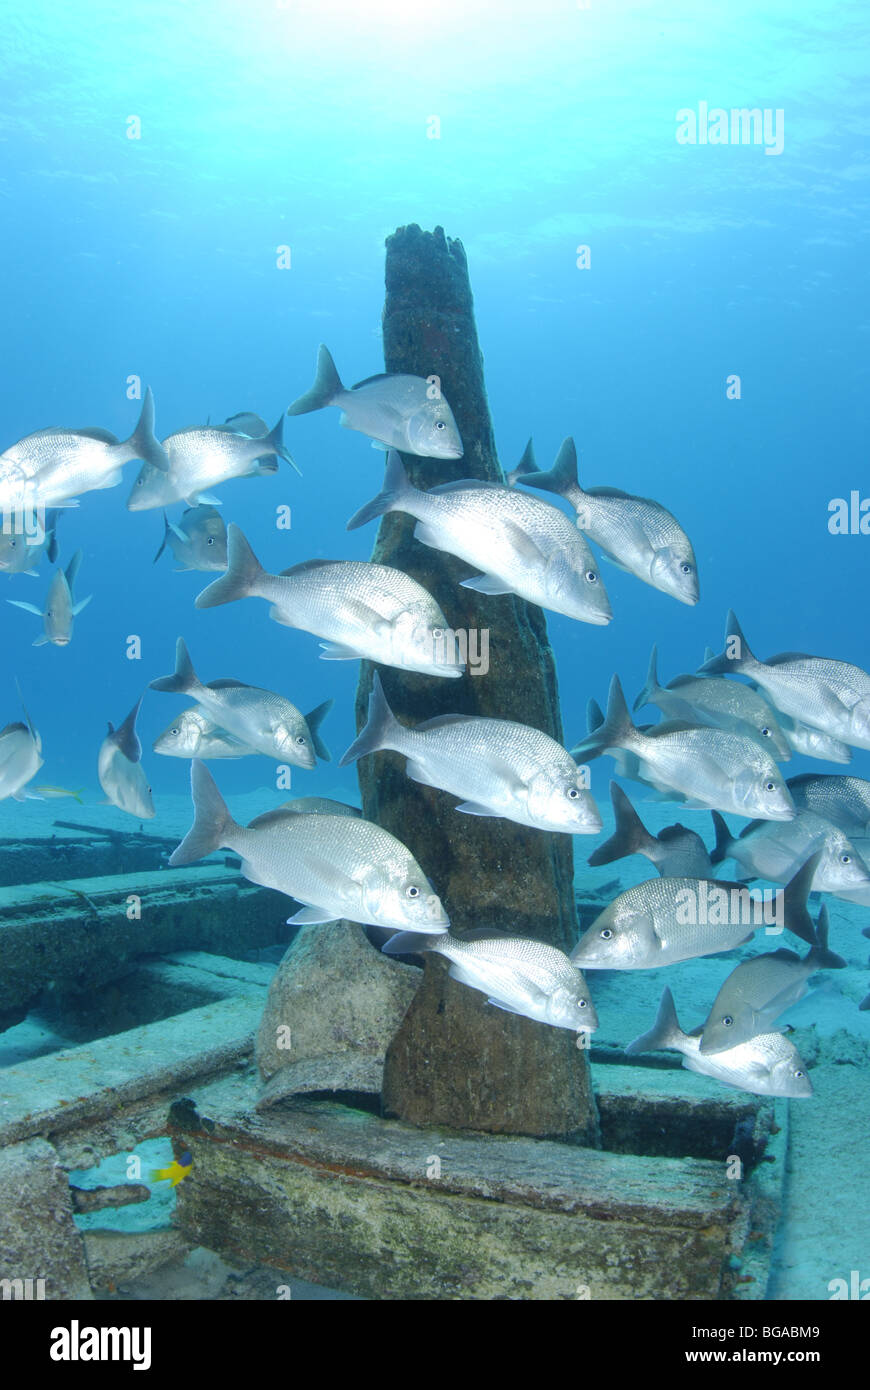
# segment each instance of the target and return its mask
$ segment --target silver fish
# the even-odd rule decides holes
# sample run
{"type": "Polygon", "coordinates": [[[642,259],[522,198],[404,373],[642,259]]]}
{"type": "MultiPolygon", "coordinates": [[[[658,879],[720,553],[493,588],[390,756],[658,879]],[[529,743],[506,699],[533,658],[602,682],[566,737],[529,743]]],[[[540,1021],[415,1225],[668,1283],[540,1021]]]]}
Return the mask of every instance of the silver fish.
{"type": "Polygon", "coordinates": [[[319,348],[315,381],[310,390],[291,404],[286,414],[296,416],[335,405],[342,411],[341,422],[343,427],[363,434],[382,445],[425,457],[455,459],[463,456],[462,442],[450,407],[435,384],[423,378],[402,374],[377,374],[358,383],[349,390],[342,384],[330,353],[322,344],[319,348]]]}
{"type": "Polygon", "coordinates": [[[680,1028],[671,991],[665,987],[655,1024],[651,1030],[628,1045],[625,1050],[628,1055],[661,1050],[681,1052],[685,1068],[718,1080],[731,1087],[754,1094],[800,1098],[812,1096],[813,1089],[804,1064],[793,1043],[781,1033],[768,1032],[714,1055],[701,1055],[699,1033],[686,1034],[680,1028]]]}
{"type": "Polygon", "coordinates": [[[843,829],[849,837],[870,838],[870,781],[858,777],[835,774],[819,774],[809,773],[789,779],[788,785],[796,806],[814,811],[843,829]]]}
{"type": "Polygon", "coordinates": [[[811,810],[799,809],[793,820],[785,824],[762,820],[753,821],[741,830],[739,837],[734,838],[722,817],[713,811],[716,844],[710,858],[715,865],[732,858],[747,875],[781,883],[787,882],[809,855],[819,851],[819,860],[811,891],[835,893],[870,887],[870,871],[842,829],[811,810]]]}
{"type": "Polygon", "coordinates": [[[227,557],[226,525],[214,506],[200,505],[184,512],[178,523],[171,523],[164,512],[164,537],[154,559],[155,564],[168,544],[177,563],[177,569],[181,571],[222,571],[226,569],[227,557]]]}
{"type": "Polygon", "coordinates": [[[703,841],[697,833],[679,824],[666,827],[654,837],[644,826],[628,797],[616,782],[611,781],[610,790],[615,820],[614,835],[595,850],[588,860],[590,866],[601,866],[635,854],[641,854],[653,863],[662,877],[713,878],[715,873],[703,841]]]}
{"type": "Polygon", "coordinates": [[[317,755],[327,762],[330,756],[318,733],[320,724],[333,705],[331,698],[305,717],[289,700],[273,692],[224,678],[204,685],[196,674],[183,639],[178,637],[176,648],[176,668],[174,674],[150,681],[150,688],[163,692],[190,694],[218,726],[249,747],[269,757],[309,769],[315,768],[317,755]]]}
{"type": "Polygon", "coordinates": [[[191,784],[194,807],[194,825],[169,860],[171,866],[191,863],[223,847],[241,856],[243,874],[252,882],[276,889],[306,905],[289,920],[293,924],[329,922],[343,918],[363,924],[430,933],[446,930],[449,922],[440,901],[410,851],[401,842],[373,822],[347,815],[266,813],[253,828],[235,823],[204,763],[195,759],[191,765],[191,784]]]}
{"type": "Polygon", "coordinates": [[[578,479],[576,448],[573,439],[567,438],[562,445],[553,468],[547,472],[537,471],[530,439],[518,468],[507,476],[510,486],[518,482],[555,493],[565,499],[577,512],[577,526],[601,549],[616,566],[633,574],[644,582],[690,606],[699,601],[699,585],[696,559],[688,537],[673,515],[657,502],[607,487],[581,488],[578,479]]]}
{"type": "Polygon", "coordinates": [[[709,724],[764,742],[778,761],[790,760],[791,748],[779,723],[776,712],[760,693],[739,682],[713,676],[679,675],[664,687],[660,685],[657,672],[657,647],[653,645],[646,682],[634,703],[634,712],[649,704],[656,705],[667,719],[709,724]]]}
{"type": "Polygon", "coordinates": [[[115,486],[121,482],[123,464],[134,459],[142,459],[158,473],[167,473],[170,463],[154,433],[154,409],[152,392],[147,388],[136,429],[126,441],[119,442],[116,436],[103,429],[44,429],[25,437],[0,455],[0,511],[62,505],[85,493],[115,486]]]}
{"type": "MultiPolygon", "coordinates": [[[[846,745],[820,730],[812,727],[778,709],[775,716],[780,729],[791,751],[811,758],[843,764],[851,763],[853,751],[846,745]]],[[[716,657],[711,647],[706,647],[703,661],[710,662],[716,657]]],[[[755,682],[749,682],[749,689],[761,694],[755,682]]],[[[731,687],[746,690],[739,682],[728,682],[731,687]]],[[[720,680],[714,676],[702,676],[706,680],[720,680]]],[[[695,674],[703,675],[703,669],[695,674]]]]}
{"type": "Polygon", "coordinates": [[[19,802],[29,798],[25,788],[43,764],[41,739],[25,707],[24,711],[26,723],[13,723],[0,730],[0,800],[11,797],[19,802]]]}
{"type": "Polygon", "coordinates": [[[436,602],[420,584],[400,570],[368,562],[309,561],[275,575],[263,570],[241,530],[231,522],[228,528],[228,571],[198,594],[196,608],[209,608],[255,595],[271,602],[270,617],[283,625],[300,628],[325,639],[322,660],[365,659],[430,675],[460,677],[466,668],[443,638],[450,625],[436,602]]]}
{"type": "Polygon", "coordinates": [[[870,674],[858,667],[845,662],[793,652],[782,653],[762,663],[753,655],[733,611],[729,611],[726,626],[725,650],[700,668],[706,674],[736,673],[744,675],[764,690],[778,710],[851,746],[870,749],[870,674]]]}
{"type": "Polygon", "coordinates": [[[127,502],[128,510],[137,511],[167,506],[183,499],[194,507],[199,500],[208,501],[206,490],[222,482],[238,477],[277,473],[279,457],[289,463],[296,471],[300,471],[283,444],[283,415],[270,434],[262,438],[255,438],[218,427],[189,427],[167,437],[162,443],[169,461],[169,470],[162,472],[146,463],[140,471],[127,502]]]}
{"type": "Polygon", "coordinates": [[[538,829],[593,835],[601,830],[601,817],[573,759],[555,740],[533,728],[511,721],[464,715],[442,715],[411,728],[399,723],[388,705],[378,673],[374,674],[367,724],[340,761],[341,767],[378,750],[390,749],[407,757],[407,775],[420,784],[436,787],[462,799],[456,810],[472,815],[500,817],[538,829]]]}
{"type": "Polygon", "coordinates": [[[34,614],[42,619],[45,632],[35,639],[33,645],[38,646],[50,643],[62,647],[68,645],[72,639],[74,618],[90,603],[92,595],[76,603],[73,588],[82,559],[82,552],[78,550],[65,570],[58,568],[50,584],[44,609],[24,601],[6,600],[11,604],[34,614]]]}
{"type": "Polygon", "coordinates": [[[738,964],[726,979],[717,994],[704,1025],[700,1038],[700,1054],[705,1055],[715,1054],[749,1041],[756,1036],[770,1031],[777,1018],[807,994],[809,978],[819,970],[846,968],[846,962],[828,947],[829,921],[826,907],[821,908],[817,930],[817,941],[803,958],[787,948],[755,956],[738,964]]]}
{"type": "MultiPolygon", "coordinates": [[[[34,517],[35,525],[25,531],[24,524],[16,531],[13,524],[15,518],[3,517],[3,524],[0,528],[0,571],[10,575],[21,573],[36,575],[40,560],[45,555],[51,564],[57,563],[58,547],[56,530],[60,509],[51,509],[44,513],[44,521],[37,512],[34,517]]],[[[21,518],[22,522],[29,520],[25,513],[21,518]]]]}
{"type": "MultiPolygon", "coordinates": [[[[650,969],[729,950],[749,940],[755,930],[765,922],[761,903],[751,901],[745,883],[682,877],[650,879],[619,894],[595,920],[571,952],[571,961],[582,968],[622,970],[650,969]]],[[[812,945],[817,940],[806,902],[818,856],[813,856],[784,888],[781,901],[783,926],[812,945]]]]}
{"type": "Polygon", "coordinates": [[[671,722],[653,726],[645,734],[633,725],[618,677],[613,677],[605,722],[571,751],[576,758],[593,758],[613,748],[620,748],[643,759],[642,774],[670,798],[675,791],[687,805],[777,820],[791,820],[795,813],[791,797],[773,758],[759,742],[722,729],[671,722]]]}
{"type": "Polygon", "coordinates": [[[451,961],[450,978],[488,995],[488,1002],[505,1011],[553,1026],[590,1034],[598,1027],[598,1018],[583,977],[561,950],[529,938],[499,936],[462,939],[449,934],[418,937],[402,932],[385,943],[381,950],[388,954],[407,954],[432,950],[451,961]]]}
{"type": "Polygon", "coordinates": [[[814,728],[788,715],[778,712],[778,722],[791,749],[795,752],[807,757],[842,764],[849,764],[852,759],[852,750],[845,744],[819,729],[814,728]]]}
{"type": "Polygon", "coordinates": [[[282,803],[271,811],[259,815],[247,824],[249,829],[276,823],[281,819],[301,814],[318,814],[325,815],[362,817],[361,810],[346,803],[323,797],[310,796],[295,798],[282,803]]]}
{"type": "Polygon", "coordinates": [[[156,815],[146,776],[141,764],[141,743],[136,733],[135,724],[142,701],[142,696],[116,731],[109,722],[107,736],[101,746],[98,757],[98,777],[108,803],[140,819],[152,818],[156,815]]]}
{"type": "Polygon", "coordinates": [[[212,427],[222,431],[243,434],[253,438],[263,438],[270,433],[269,427],[263,418],[252,412],[240,412],[230,417],[221,425],[212,427]]]}
{"type": "Polygon", "coordinates": [[[547,502],[496,484],[467,479],[422,491],[412,486],[397,451],[389,452],[383,490],[351,518],[346,529],[351,530],[389,512],[400,511],[416,517],[415,538],[428,546],[457,556],[484,571],[481,575],[462,581],[462,587],[489,594],[514,593],[545,608],[585,622],[607,624],[613,613],[593,555],[582,536],[558,508],[547,502]]]}
{"type": "Polygon", "coordinates": [[[216,759],[237,758],[257,754],[258,750],[242,743],[217,725],[200,706],[194,706],[178,714],[152,744],[153,750],[159,754],[184,758],[216,759]]]}

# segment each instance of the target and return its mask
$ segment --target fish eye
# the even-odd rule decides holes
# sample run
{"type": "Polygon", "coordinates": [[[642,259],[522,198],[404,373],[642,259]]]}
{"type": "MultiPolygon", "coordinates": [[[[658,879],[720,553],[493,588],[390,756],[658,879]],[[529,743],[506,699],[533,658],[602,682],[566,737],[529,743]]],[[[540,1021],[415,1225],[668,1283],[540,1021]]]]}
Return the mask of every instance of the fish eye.
{"type": "Polygon", "coordinates": [[[406,893],[409,898],[418,898],[420,890],[416,885],[412,884],[407,887],[406,893]]]}
{"type": "Polygon", "coordinates": [[[587,582],[592,583],[597,582],[598,578],[597,573],[593,570],[588,570],[585,575],[587,582]]]}
{"type": "Polygon", "coordinates": [[[804,1077],[805,1073],[802,1070],[798,1069],[793,1072],[794,1077],[799,1079],[804,1077]]]}
{"type": "Polygon", "coordinates": [[[610,928],[604,928],[600,933],[600,937],[604,940],[608,940],[612,937],[613,933],[610,928]]]}
{"type": "Polygon", "coordinates": [[[444,420],[438,420],[436,423],[436,429],[443,430],[446,426],[444,420]]]}
{"type": "Polygon", "coordinates": [[[771,737],[771,730],[765,727],[761,729],[762,736],[767,737],[771,737]]]}
{"type": "Polygon", "coordinates": [[[578,799],[580,795],[579,790],[575,787],[570,787],[567,792],[569,799],[578,799]]]}
{"type": "Polygon", "coordinates": [[[693,572],[693,568],[688,562],[683,562],[680,567],[683,574],[688,575],[693,572]]]}
{"type": "Polygon", "coordinates": [[[724,1027],[729,1027],[733,1025],[733,1018],[730,1016],[724,1016],[721,1021],[724,1027]]]}
{"type": "Polygon", "coordinates": [[[305,736],[299,735],[296,740],[297,743],[303,745],[307,742],[305,736]]]}
{"type": "Polygon", "coordinates": [[[843,864],[847,864],[851,863],[851,855],[845,854],[841,857],[841,861],[843,864]]]}
{"type": "Polygon", "coordinates": [[[210,536],[207,539],[207,545],[212,546],[210,545],[214,545],[215,541],[214,542],[214,537],[210,536]]]}
{"type": "Polygon", "coordinates": [[[172,728],[170,732],[172,736],[177,736],[180,732],[180,727],[172,728]]]}
{"type": "Polygon", "coordinates": [[[584,1008],[588,1007],[588,1001],[584,998],[580,998],[576,1001],[579,1008],[584,1008]]]}
{"type": "Polygon", "coordinates": [[[769,781],[765,784],[766,790],[771,792],[775,790],[775,782],[769,781]]]}

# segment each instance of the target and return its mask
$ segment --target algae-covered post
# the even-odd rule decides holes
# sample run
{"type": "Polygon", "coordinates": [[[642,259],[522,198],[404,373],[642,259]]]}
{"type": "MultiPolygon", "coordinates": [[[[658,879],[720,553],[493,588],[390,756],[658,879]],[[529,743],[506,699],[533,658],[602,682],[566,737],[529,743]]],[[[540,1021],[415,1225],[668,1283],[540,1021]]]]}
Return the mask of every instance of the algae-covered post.
{"type": "MultiPolygon", "coordinates": [[[[422,984],[387,1053],[383,1097],[386,1112],[416,1123],[538,1135],[571,1135],[583,1142],[597,1143],[597,1119],[586,1057],[572,1034],[495,1009],[481,994],[449,979],[444,960],[429,956],[422,984]]],[[[402,756],[378,752],[358,763],[364,815],[386,827],[409,846],[444,900],[455,931],[492,925],[569,950],[576,937],[571,837],[524,827],[504,819],[458,814],[451,797],[407,778],[402,756]]],[[[462,561],[415,541],[413,517],[391,513],[382,520],[372,559],[410,573],[432,593],[470,653],[468,673],[460,680],[445,680],[381,667],[380,673],[387,699],[398,717],[412,724],[445,713],[473,714],[524,722],[563,742],[555,668],[542,610],[514,596],[488,596],[459,586],[474,571],[462,561]]],[[[463,441],[464,457],[454,460],[402,456],[411,481],[421,489],[462,478],[503,483],[488,407],[465,254],[460,242],[410,224],[388,237],[383,332],[386,370],[429,378],[450,404],[463,441]]],[[[355,705],[358,728],[365,722],[374,667],[364,661],[355,705]]]]}

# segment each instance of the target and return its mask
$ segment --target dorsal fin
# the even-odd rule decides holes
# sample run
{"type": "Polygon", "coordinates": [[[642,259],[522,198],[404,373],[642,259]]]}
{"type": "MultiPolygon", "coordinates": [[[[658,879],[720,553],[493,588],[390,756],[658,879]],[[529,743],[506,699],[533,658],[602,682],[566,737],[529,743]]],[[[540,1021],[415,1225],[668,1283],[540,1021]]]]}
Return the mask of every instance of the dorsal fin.
{"type": "Polygon", "coordinates": [[[326,566],[335,564],[340,562],[329,559],[314,559],[302,562],[279,572],[282,577],[294,576],[326,566]]]}

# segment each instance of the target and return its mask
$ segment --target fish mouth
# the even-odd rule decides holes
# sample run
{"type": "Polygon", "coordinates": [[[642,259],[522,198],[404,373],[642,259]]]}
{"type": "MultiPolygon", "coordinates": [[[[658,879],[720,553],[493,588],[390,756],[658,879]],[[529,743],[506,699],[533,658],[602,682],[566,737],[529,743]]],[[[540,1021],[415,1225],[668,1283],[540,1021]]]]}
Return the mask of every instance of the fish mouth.
{"type": "Polygon", "coordinates": [[[301,754],[297,754],[295,749],[292,744],[290,746],[280,750],[282,754],[292,764],[304,770],[313,770],[316,766],[316,758],[313,752],[308,750],[301,754]]]}

